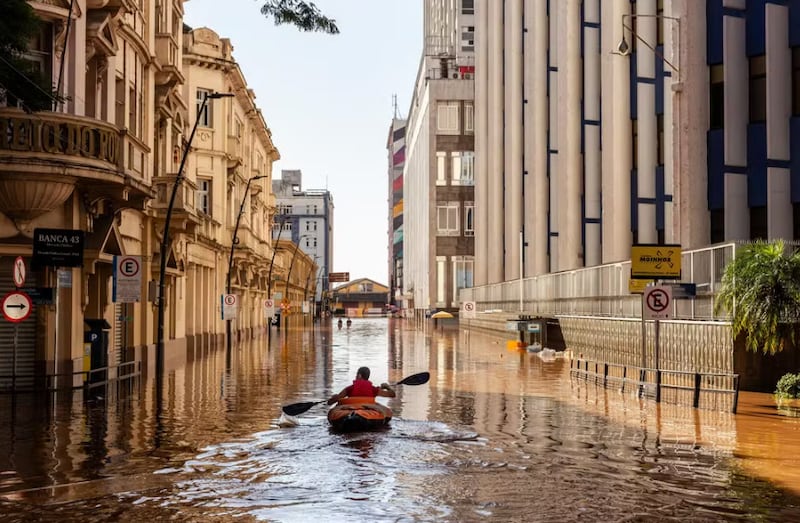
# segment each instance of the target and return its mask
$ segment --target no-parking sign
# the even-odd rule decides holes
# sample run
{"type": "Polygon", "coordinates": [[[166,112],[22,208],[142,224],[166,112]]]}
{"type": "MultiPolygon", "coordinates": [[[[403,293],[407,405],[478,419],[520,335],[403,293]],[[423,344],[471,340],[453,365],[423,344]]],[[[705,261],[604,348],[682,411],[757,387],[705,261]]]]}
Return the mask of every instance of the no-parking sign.
{"type": "Polygon", "coordinates": [[[222,320],[231,320],[236,319],[238,311],[238,305],[239,303],[238,296],[234,294],[225,294],[221,296],[222,306],[222,320]]]}
{"type": "Polygon", "coordinates": [[[125,255],[121,256],[114,256],[113,279],[113,290],[112,301],[118,303],[136,303],[141,300],[142,290],[142,269],[141,256],[136,256],[125,255]]]}
{"type": "Polygon", "coordinates": [[[643,296],[643,315],[645,320],[662,320],[671,319],[672,315],[672,286],[659,285],[655,286],[647,287],[643,296]]]}
{"type": "Polygon", "coordinates": [[[476,318],[476,303],[473,301],[465,301],[462,305],[462,310],[461,315],[466,319],[472,319],[476,318]]]}

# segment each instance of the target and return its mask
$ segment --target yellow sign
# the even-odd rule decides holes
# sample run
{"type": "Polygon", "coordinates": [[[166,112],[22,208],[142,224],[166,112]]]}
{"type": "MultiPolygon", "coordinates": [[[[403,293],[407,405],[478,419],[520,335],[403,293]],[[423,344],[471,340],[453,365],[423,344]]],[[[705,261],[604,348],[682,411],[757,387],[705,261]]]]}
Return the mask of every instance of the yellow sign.
{"type": "Polygon", "coordinates": [[[629,281],[629,292],[632,294],[644,294],[646,288],[648,284],[654,283],[654,279],[635,279],[631,278],[629,281]]]}
{"type": "Polygon", "coordinates": [[[678,245],[633,245],[631,252],[631,279],[681,279],[681,247],[678,245]]]}

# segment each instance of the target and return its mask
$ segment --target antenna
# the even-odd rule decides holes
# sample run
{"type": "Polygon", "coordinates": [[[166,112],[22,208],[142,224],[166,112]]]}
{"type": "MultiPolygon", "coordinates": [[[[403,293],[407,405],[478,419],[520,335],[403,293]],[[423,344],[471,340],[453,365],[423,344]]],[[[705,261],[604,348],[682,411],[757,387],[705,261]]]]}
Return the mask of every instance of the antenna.
{"type": "Polygon", "coordinates": [[[399,119],[399,112],[397,98],[397,94],[393,94],[392,96],[392,100],[394,115],[394,119],[399,119]]]}

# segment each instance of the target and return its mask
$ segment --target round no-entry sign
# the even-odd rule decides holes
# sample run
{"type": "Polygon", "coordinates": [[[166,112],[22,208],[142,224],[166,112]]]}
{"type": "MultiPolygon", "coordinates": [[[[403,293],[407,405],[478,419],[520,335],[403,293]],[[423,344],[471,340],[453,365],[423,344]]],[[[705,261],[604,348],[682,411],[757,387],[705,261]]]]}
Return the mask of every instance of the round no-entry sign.
{"type": "Polygon", "coordinates": [[[21,322],[28,318],[32,309],[32,302],[29,296],[22,292],[16,291],[8,294],[2,299],[2,311],[6,320],[16,323],[21,322]]]}
{"type": "Polygon", "coordinates": [[[21,287],[24,285],[26,277],[26,269],[24,259],[20,256],[15,259],[13,270],[13,280],[16,287],[21,287]]]}

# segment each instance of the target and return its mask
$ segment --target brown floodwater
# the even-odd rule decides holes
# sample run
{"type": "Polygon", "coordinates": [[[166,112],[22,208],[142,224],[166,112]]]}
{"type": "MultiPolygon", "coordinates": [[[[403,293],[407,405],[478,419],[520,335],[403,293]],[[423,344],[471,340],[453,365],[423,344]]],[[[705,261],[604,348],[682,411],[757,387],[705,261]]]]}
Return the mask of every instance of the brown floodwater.
{"type": "Polygon", "coordinates": [[[791,417],[791,408],[777,409],[771,395],[741,394],[739,415],[654,403],[624,392],[570,379],[568,359],[561,357],[546,358],[507,348],[497,337],[447,327],[422,331],[401,320],[357,319],[349,330],[325,325],[284,330],[268,344],[264,337],[236,346],[228,363],[224,349],[201,351],[166,374],[159,403],[150,378],[131,392],[85,402],[79,392],[47,401],[31,396],[0,396],[0,521],[346,521],[800,521],[800,418],[791,417]],[[282,426],[280,405],[323,399],[348,384],[362,364],[371,367],[373,382],[394,381],[421,371],[431,371],[429,384],[399,387],[396,399],[381,399],[396,415],[387,431],[342,435],[329,431],[323,404],[297,417],[297,426],[282,426]]]}

